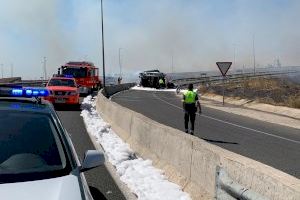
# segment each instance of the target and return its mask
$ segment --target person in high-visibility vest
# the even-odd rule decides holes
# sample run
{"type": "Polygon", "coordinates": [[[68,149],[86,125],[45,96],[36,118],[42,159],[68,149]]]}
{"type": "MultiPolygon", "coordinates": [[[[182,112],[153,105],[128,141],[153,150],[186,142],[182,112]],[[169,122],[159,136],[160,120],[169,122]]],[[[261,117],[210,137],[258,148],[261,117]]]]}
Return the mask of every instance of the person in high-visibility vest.
{"type": "Polygon", "coordinates": [[[200,115],[202,112],[200,103],[198,98],[198,94],[197,93],[193,91],[193,84],[189,84],[188,87],[188,91],[184,92],[183,97],[183,107],[185,112],[184,116],[185,132],[187,133],[189,132],[189,128],[188,127],[189,121],[191,122],[191,126],[190,133],[192,136],[194,133],[194,127],[197,108],[198,106],[199,112],[200,115]]]}
{"type": "Polygon", "coordinates": [[[165,86],[164,80],[161,78],[159,80],[159,87],[162,88],[165,86]]]}

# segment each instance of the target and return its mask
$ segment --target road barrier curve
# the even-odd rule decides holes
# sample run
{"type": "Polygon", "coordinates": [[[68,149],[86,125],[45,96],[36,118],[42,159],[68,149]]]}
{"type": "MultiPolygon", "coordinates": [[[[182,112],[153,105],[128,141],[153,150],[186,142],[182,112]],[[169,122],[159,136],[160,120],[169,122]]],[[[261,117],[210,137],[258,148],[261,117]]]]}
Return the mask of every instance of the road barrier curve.
{"type": "Polygon", "coordinates": [[[119,92],[122,91],[127,90],[132,87],[136,85],[136,83],[123,83],[125,84],[113,85],[107,86],[102,90],[102,94],[108,98],[114,94],[119,92]]]}
{"type": "MultiPolygon", "coordinates": [[[[100,91],[97,97],[97,110],[103,119],[110,123],[115,132],[125,141],[130,144],[131,147],[137,154],[145,159],[151,159],[156,167],[164,170],[168,179],[182,186],[183,190],[189,193],[193,199],[235,199],[230,197],[223,198],[218,195],[218,186],[219,184],[218,175],[219,167],[223,169],[231,180],[237,184],[246,188],[245,191],[250,190],[262,196],[266,199],[283,200],[300,200],[300,180],[292,176],[264,164],[229,151],[208,143],[201,139],[184,133],[179,130],[166,126],[150,119],[138,113],[121,106],[118,104],[109,100],[100,91]]],[[[223,183],[222,188],[226,187],[223,183]]]]}

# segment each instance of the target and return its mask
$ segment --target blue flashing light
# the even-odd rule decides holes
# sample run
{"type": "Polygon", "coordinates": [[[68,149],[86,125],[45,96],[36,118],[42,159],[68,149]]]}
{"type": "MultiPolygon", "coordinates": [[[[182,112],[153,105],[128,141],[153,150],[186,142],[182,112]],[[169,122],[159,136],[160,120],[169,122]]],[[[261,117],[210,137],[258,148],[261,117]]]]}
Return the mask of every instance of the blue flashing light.
{"type": "Polygon", "coordinates": [[[41,90],[40,89],[39,94],[43,96],[47,96],[49,95],[47,90],[41,90]],[[46,95],[46,94],[47,94],[48,95],[46,95]]]}
{"type": "Polygon", "coordinates": [[[39,95],[39,91],[35,90],[33,90],[32,95],[34,96],[38,96],[39,95]]]}
{"type": "Polygon", "coordinates": [[[25,89],[25,93],[27,96],[31,96],[33,92],[31,89],[27,89],[26,91],[25,89]]]}
{"type": "Polygon", "coordinates": [[[22,96],[23,94],[23,90],[21,89],[13,89],[12,92],[12,96],[22,96]]]}
{"type": "Polygon", "coordinates": [[[28,89],[30,88],[25,88],[21,89],[12,89],[11,94],[11,96],[20,97],[44,97],[49,95],[49,91],[46,89],[32,88],[28,89]]]}
{"type": "Polygon", "coordinates": [[[12,105],[11,103],[11,108],[18,109],[21,107],[20,104],[17,104],[13,103],[12,105]]]}

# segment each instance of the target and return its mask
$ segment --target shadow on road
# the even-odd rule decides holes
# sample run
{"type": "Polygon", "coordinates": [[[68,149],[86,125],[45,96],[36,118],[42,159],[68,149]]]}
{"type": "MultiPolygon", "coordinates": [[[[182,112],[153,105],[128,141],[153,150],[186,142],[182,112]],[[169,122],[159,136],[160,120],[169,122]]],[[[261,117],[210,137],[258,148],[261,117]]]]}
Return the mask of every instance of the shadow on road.
{"type": "Polygon", "coordinates": [[[107,200],[105,196],[96,188],[91,186],[89,186],[90,191],[92,196],[94,200],[107,200]]]}
{"type": "Polygon", "coordinates": [[[213,140],[204,138],[200,138],[208,142],[212,143],[216,143],[229,144],[238,144],[240,143],[233,142],[229,142],[218,140],[213,140]]]}

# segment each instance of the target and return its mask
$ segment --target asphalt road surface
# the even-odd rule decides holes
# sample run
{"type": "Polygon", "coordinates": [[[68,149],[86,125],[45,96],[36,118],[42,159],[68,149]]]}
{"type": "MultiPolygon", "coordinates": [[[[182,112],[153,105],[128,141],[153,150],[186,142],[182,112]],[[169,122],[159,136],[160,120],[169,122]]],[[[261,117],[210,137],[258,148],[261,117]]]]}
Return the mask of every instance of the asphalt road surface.
{"type": "MultiPolygon", "coordinates": [[[[71,135],[71,138],[76,150],[79,157],[82,162],[83,156],[85,151],[95,149],[91,141],[87,132],[86,131],[84,123],[82,118],[80,115],[81,112],[78,107],[77,110],[73,108],[61,109],[63,108],[57,108],[57,112],[64,126],[71,135]]],[[[125,198],[115,183],[107,170],[105,166],[101,166],[94,169],[90,170],[85,173],[86,178],[93,196],[95,200],[105,199],[112,200],[125,200],[125,198]]]]}
{"type": "MultiPolygon", "coordinates": [[[[202,115],[196,117],[195,130],[194,135],[211,143],[231,151],[253,159],[283,171],[300,179],[300,130],[265,122],[258,120],[229,113],[206,107],[202,105],[202,115]]],[[[117,94],[112,97],[112,100],[122,105],[161,123],[184,131],[184,114],[182,107],[181,99],[176,96],[174,92],[159,92],[147,91],[129,90],[129,91],[117,94]]]]}

